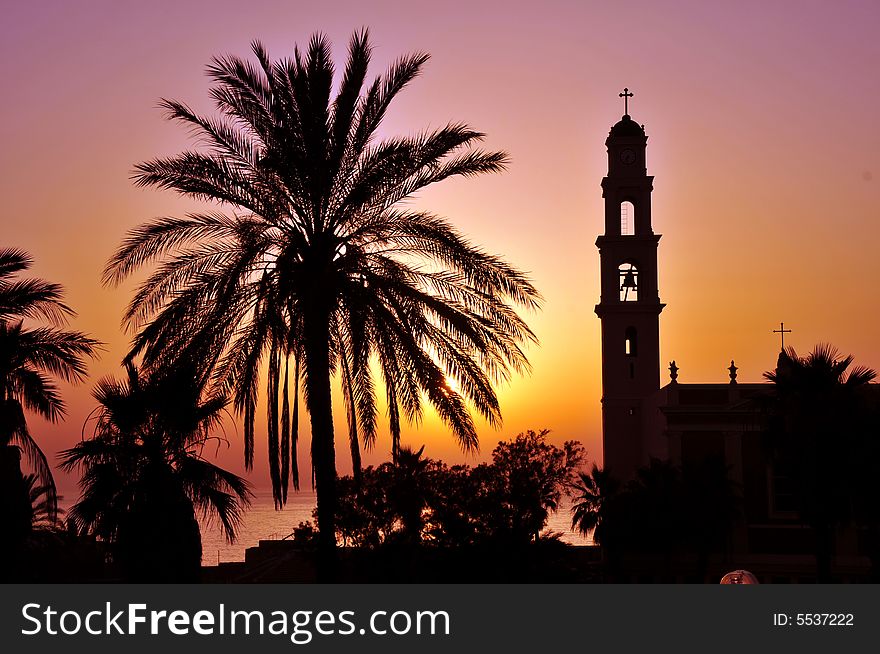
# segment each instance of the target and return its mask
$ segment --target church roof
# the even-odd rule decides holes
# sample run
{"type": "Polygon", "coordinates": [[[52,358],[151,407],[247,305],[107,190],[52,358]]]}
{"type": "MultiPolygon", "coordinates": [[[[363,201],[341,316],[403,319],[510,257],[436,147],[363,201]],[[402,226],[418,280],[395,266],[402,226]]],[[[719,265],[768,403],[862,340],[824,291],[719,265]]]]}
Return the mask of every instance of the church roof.
{"type": "Polygon", "coordinates": [[[629,114],[625,114],[620,121],[613,125],[610,131],[610,136],[645,136],[644,128],[630,118],[629,114]]]}

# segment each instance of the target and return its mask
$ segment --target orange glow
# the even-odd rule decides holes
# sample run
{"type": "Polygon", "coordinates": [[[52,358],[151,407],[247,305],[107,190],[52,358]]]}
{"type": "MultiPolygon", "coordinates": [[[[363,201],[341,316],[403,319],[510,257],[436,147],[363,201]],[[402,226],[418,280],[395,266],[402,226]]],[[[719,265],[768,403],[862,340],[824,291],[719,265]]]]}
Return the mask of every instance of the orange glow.
{"type": "MultiPolygon", "coordinates": [[[[726,381],[729,361],[735,359],[741,382],[756,381],[776,360],[779,321],[794,330],[785,340],[802,352],[825,340],[867,365],[880,368],[880,304],[873,298],[880,273],[880,148],[877,8],[868,2],[783,4],[632,3],[414,3],[402,12],[398,2],[361,3],[348,0],[318,5],[217,0],[210,3],[61,3],[7,7],[0,44],[5,102],[0,110],[2,245],[24,248],[37,260],[32,274],[66,285],[68,303],[80,313],[72,325],[109,344],[105,355],[91,368],[92,379],[118,373],[129,336],[120,332],[120,317],[136,281],[115,289],[100,286],[100,269],[128,229],[152,216],[180,214],[194,206],[170,193],[134,188],[128,178],[134,163],[189,147],[184,129],[164,121],[155,107],[159,97],[179,99],[204,112],[211,109],[203,68],[215,53],[247,54],[251,39],[262,38],[273,56],[285,54],[316,30],[326,30],[341,61],[350,32],[368,24],[375,44],[374,73],[401,54],[421,49],[433,54],[423,77],[406,90],[385,121],[383,134],[409,133],[461,120],[486,133],[486,148],[509,150],[513,163],[505,175],[444,182],[415,200],[416,205],[448,217],[476,242],[530,273],[545,298],[544,310],[528,320],[542,343],[528,352],[534,372],[499,389],[505,425],[499,432],[482,426],[483,458],[499,440],[530,428],[552,428],[555,442],[578,438],[594,458],[601,456],[599,322],[592,310],[599,297],[599,258],[593,242],[602,229],[603,203],[599,183],[606,171],[604,140],[623,108],[617,94],[625,85],[634,92],[629,113],[647,128],[649,174],[654,174],[653,227],[660,234],[661,368],[675,358],[682,382],[726,381]]],[[[62,389],[70,407],[67,422],[51,427],[32,417],[31,431],[50,456],[79,439],[84,418],[94,405],[90,386],[62,389]]],[[[421,427],[404,426],[403,441],[438,459],[467,460],[434,415],[426,415],[421,427]]],[[[340,472],[349,470],[341,397],[337,394],[337,459],[340,472]]],[[[221,452],[221,464],[240,471],[241,443],[230,426],[231,449],[221,452]]],[[[267,485],[264,444],[259,443],[252,481],[267,485]]],[[[365,463],[387,460],[390,449],[387,431],[365,463]]],[[[308,471],[308,424],[303,417],[300,468],[308,471]]],[[[75,495],[71,480],[58,477],[64,493],[75,495]]]]}

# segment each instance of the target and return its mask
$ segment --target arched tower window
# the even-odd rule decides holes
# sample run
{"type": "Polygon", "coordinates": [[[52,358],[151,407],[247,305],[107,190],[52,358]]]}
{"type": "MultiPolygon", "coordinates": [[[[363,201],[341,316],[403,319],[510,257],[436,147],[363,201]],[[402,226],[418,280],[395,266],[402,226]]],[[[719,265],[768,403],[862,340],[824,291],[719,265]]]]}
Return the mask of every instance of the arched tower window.
{"type": "Polygon", "coordinates": [[[636,266],[632,263],[627,262],[619,265],[620,294],[619,298],[621,302],[638,301],[638,271],[636,266]]]}
{"type": "Polygon", "coordinates": [[[635,356],[638,354],[637,339],[637,331],[635,327],[629,326],[625,331],[625,354],[628,356],[635,356]]]}
{"type": "Polygon", "coordinates": [[[635,231],[635,209],[633,203],[629,201],[623,201],[620,206],[620,231],[621,235],[634,235],[635,231]]]}

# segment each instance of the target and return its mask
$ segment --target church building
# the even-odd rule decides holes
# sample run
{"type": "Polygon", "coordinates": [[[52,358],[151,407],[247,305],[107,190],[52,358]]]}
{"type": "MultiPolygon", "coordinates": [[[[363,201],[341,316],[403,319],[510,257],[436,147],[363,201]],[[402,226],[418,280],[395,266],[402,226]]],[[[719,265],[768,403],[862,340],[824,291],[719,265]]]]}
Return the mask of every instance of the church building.
{"type": "MultiPolygon", "coordinates": [[[[605,469],[620,480],[632,479],[652,458],[669,461],[684,469],[712,457],[721,458],[728,467],[730,476],[742,494],[742,519],[736,529],[722,565],[748,569],[765,581],[811,581],[815,573],[814,542],[810,529],[800,523],[788,480],[769,464],[762,436],[762,416],[754,399],[769,392],[768,383],[738,383],[736,366],[731,360],[727,379],[720,383],[679,383],[676,361],[669,362],[669,380],[661,387],[660,316],[665,306],[661,301],[658,268],[661,235],[654,233],[651,206],[654,177],[647,172],[647,132],[628,114],[629,89],[624,89],[625,115],[612,126],[607,140],[608,171],[601,184],[605,204],[603,233],[596,241],[600,256],[601,294],[595,311],[601,321],[603,450],[605,469]]],[[[862,553],[855,530],[844,531],[837,536],[835,575],[845,582],[863,577],[870,563],[862,553]]]]}

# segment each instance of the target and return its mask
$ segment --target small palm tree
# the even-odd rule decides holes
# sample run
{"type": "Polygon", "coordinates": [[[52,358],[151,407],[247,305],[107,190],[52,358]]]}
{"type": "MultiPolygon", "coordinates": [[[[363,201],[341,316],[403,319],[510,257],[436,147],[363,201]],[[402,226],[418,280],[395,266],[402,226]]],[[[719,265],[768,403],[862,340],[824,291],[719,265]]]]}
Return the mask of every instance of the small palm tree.
{"type": "Polygon", "coordinates": [[[424,525],[424,513],[432,493],[430,473],[433,463],[430,459],[423,457],[424,445],[416,451],[407,446],[401,446],[396,461],[391,467],[391,483],[388,489],[388,502],[400,518],[403,536],[409,543],[417,543],[421,542],[424,525]]]}
{"type": "MultiPolygon", "coordinates": [[[[57,509],[56,490],[51,468],[43,452],[28,430],[25,411],[33,412],[52,422],[60,420],[65,414],[64,403],[52,378],[56,377],[71,382],[82,382],[86,373],[85,358],[94,356],[99,343],[79,332],[58,328],[74,312],[61,301],[62,290],[59,285],[36,279],[18,279],[16,275],[32,266],[32,259],[23,251],[8,248],[0,250],[0,456],[7,460],[3,466],[4,474],[21,477],[13,472],[20,457],[9,448],[18,448],[35,472],[39,484],[45,487],[47,513],[53,520],[57,509]],[[24,320],[48,320],[53,326],[30,328],[25,326],[24,320]]],[[[15,480],[7,478],[0,483],[17,484],[15,480]]]]}
{"type": "Polygon", "coordinates": [[[203,117],[176,101],[162,102],[170,117],[193,129],[209,146],[207,153],[194,151],[137,165],[135,179],[139,185],[165,188],[231,208],[232,214],[207,213],[154,221],[132,231],[107,266],[104,280],[116,283],[150,260],[165,260],[133,298],[124,319],[139,329],[130,357],[142,355],[147,365],[160,367],[187,350],[214,370],[214,380],[234,393],[235,408],[245,419],[245,463],[252,465],[255,414],[261,365],[268,373],[269,463],[277,503],[283,502],[296,425],[290,420],[288,374],[293,358],[295,398],[301,381],[311,422],[311,447],[321,551],[331,556],[335,547],[336,471],[330,379],[341,373],[354,461],[359,437],[369,447],[375,440],[377,403],[371,360],[383,377],[395,456],[399,449],[401,419],[419,420],[426,397],[466,450],[477,449],[478,439],[468,403],[492,424],[500,423],[500,408],[492,384],[528,367],[521,345],[536,338],[512,307],[537,308],[540,297],[526,275],[470,243],[447,220],[403,204],[424,187],[454,176],[468,177],[503,170],[506,154],[473,149],[484,135],[458,123],[416,136],[376,142],[376,133],[393,98],[418,75],[429,56],[421,53],[399,59],[383,77],[365,85],[371,49],[365,30],[352,36],[345,70],[333,98],[334,69],[326,37],[314,36],[306,52],[296,49],[292,58],[272,61],[260,43],[252,45],[257,64],[232,56],[214,59],[208,70],[220,117],[203,117]]]}
{"type": "Polygon", "coordinates": [[[81,469],[81,497],[68,513],[78,529],[92,533],[114,546],[114,556],[127,578],[136,581],[196,581],[201,561],[201,539],[196,515],[219,520],[230,543],[235,538],[243,507],[248,505],[251,495],[247,481],[204,460],[198,452],[218,427],[228,400],[220,395],[203,398],[200,383],[187,371],[145,376],[128,363],[126,381],[101,380],[93,393],[100,405],[94,416],[96,423],[93,437],[62,453],[62,469],[81,469]]]}
{"type": "Polygon", "coordinates": [[[607,470],[601,469],[594,463],[589,473],[585,472],[578,473],[579,478],[572,489],[572,529],[587,537],[592,531],[594,543],[602,544],[603,534],[602,525],[608,502],[619,491],[619,483],[607,470]]]}

